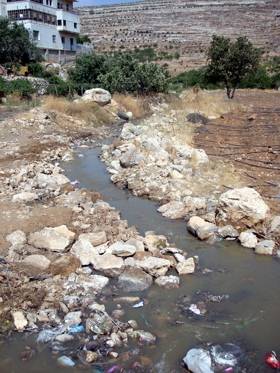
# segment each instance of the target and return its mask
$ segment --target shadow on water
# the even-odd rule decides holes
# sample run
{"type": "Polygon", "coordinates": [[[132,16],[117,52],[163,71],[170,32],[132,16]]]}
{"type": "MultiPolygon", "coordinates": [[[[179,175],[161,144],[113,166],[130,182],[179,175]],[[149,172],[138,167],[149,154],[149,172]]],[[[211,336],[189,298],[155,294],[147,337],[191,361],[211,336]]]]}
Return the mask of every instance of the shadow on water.
{"type": "MultiPolygon", "coordinates": [[[[223,241],[210,245],[198,241],[187,233],[185,221],[172,221],[164,218],[156,212],[157,205],[150,201],[132,196],[128,191],[119,189],[112,184],[104,165],[99,159],[100,148],[83,149],[73,161],[63,164],[67,176],[72,180],[78,180],[81,186],[101,193],[104,199],[121,212],[122,218],[127,220],[130,225],[135,225],[140,233],[150,230],[166,235],[176,246],[185,250],[191,255],[199,255],[200,270],[196,274],[181,277],[181,285],[178,289],[168,290],[153,286],[143,295],[148,301],[143,308],[135,309],[126,306],[126,319],[136,319],[140,327],[156,334],[160,338],[155,348],[143,348],[143,354],[153,360],[154,372],[177,372],[184,371],[180,366],[180,361],[188,349],[202,342],[234,342],[240,344],[251,352],[250,356],[255,363],[246,372],[271,372],[264,364],[264,353],[279,348],[280,342],[279,326],[280,316],[280,305],[279,288],[280,278],[279,263],[276,259],[254,255],[252,251],[243,248],[236,243],[223,241]],[[229,299],[221,303],[209,305],[208,314],[203,318],[196,320],[183,315],[178,305],[180,299],[184,296],[193,296],[197,290],[210,292],[214,294],[229,294],[229,299]],[[205,267],[214,271],[203,275],[205,267]]],[[[1,346],[2,357],[11,359],[11,352],[15,361],[6,364],[0,363],[0,372],[42,373],[49,372],[52,368],[56,371],[56,362],[47,350],[27,363],[20,363],[16,353],[22,349],[23,342],[18,338],[9,345],[1,346]]],[[[80,371],[74,368],[73,372],[80,371]]]]}

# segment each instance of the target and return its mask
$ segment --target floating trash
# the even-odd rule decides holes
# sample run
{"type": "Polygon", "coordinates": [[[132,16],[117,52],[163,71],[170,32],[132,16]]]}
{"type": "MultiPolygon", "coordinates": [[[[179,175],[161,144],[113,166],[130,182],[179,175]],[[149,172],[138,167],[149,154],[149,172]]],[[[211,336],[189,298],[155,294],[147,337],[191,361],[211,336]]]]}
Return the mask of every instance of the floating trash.
{"type": "Polygon", "coordinates": [[[140,301],[139,303],[133,305],[132,307],[135,308],[139,308],[144,306],[144,301],[140,301]]]}
{"type": "Polygon", "coordinates": [[[280,362],[277,358],[277,356],[275,352],[273,351],[270,353],[266,354],[265,359],[266,364],[270,366],[272,368],[276,369],[280,369],[280,362]]]}

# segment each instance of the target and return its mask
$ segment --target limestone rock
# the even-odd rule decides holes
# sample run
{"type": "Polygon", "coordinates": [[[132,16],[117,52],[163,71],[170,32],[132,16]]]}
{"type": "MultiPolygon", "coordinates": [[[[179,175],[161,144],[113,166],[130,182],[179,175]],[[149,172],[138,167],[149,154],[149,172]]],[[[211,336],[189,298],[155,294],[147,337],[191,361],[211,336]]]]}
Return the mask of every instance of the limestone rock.
{"type": "Polygon", "coordinates": [[[38,186],[41,188],[46,188],[55,190],[56,189],[70,182],[70,181],[65,175],[57,173],[55,174],[50,174],[52,175],[47,174],[39,173],[36,178],[38,186]]]}
{"type": "Polygon", "coordinates": [[[71,243],[75,237],[75,233],[72,232],[64,225],[53,228],[46,227],[39,231],[30,234],[28,242],[32,245],[38,248],[52,251],[57,252],[64,252],[71,243]]]}
{"type": "Polygon", "coordinates": [[[163,276],[167,273],[168,270],[171,265],[171,263],[169,260],[161,258],[150,256],[151,257],[146,257],[142,260],[136,260],[134,261],[134,265],[141,268],[152,276],[156,277],[163,276]]]}
{"type": "Polygon", "coordinates": [[[234,189],[230,190],[224,193],[220,196],[217,208],[217,212],[216,221],[220,224],[231,224],[237,228],[241,228],[245,226],[251,227],[258,223],[263,221],[266,218],[269,211],[269,207],[266,204],[261,197],[258,192],[251,188],[245,187],[246,188],[234,189]]]}
{"type": "Polygon", "coordinates": [[[123,271],[124,267],[124,263],[122,258],[116,256],[109,253],[106,253],[102,255],[94,255],[91,262],[95,270],[104,272],[106,274],[113,277],[115,276],[119,276],[122,271],[123,271]]]}
{"type": "Polygon", "coordinates": [[[99,253],[98,247],[94,247],[88,239],[81,237],[82,235],[78,236],[80,237],[71,248],[71,252],[75,257],[79,259],[82,265],[87,265],[91,264],[95,257],[95,255],[98,255],[99,253]]]}
{"type": "Polygon", "coordinates": [[[168,276],[162,276],[158,277],[155,281],[156,284],[162,287],[169,288],[178,288],[180,283],[180,280],[178,276],[175,276],[172,275],[168,276]]]}
{"type": "Polygon", "coordinates": [[[227,226],[219,227],[218,230],[218,235],[223,238],[225,239],[229,239],[229,240],[238,238],[239,234],[239,233],[234,227],[230,225],[225,225],[227,226]]]}
{"type": "Polygon", "coordinates": [[[194,258],[189,258],[176,264],[176,269],[179,274],[179,275],[190,274],[194,273],[195,271],[195,263],[194,258]]]}
{"type": "Polygon", "coordinates": [[[79,239],[83,240],[87,240],[94,246],[98,246],[103,244],[106,243],[107,239],[107,236],[105,231],[101,231],[97,232],[89,233],[84,233],[79,235],[79,239]]]}
{"type": "Polygon", "coordinates": [[[129,267],[124,270],[124,272],[119,276],[118,281],[118,286],[123,290],[127,292],[139,291],[143,291],[151,286],[153,281],[152,277],[141,269],[139,268],[131,268],[129,267]]]}
{"type": "Polygon", "coordinates": [[[255,251],[257,254],[266,255],[273,255],[274,250],[275,246],[275,242],[272,240],[261,240],[255,247],[255,251]]]}
{"type": "Polygon", "coordinates": [[[30,255],[24,258],[25,259],[21,262],[24,264],[28,266],[31,266],[35,268],[39,269],[43,271],[47,270],[49,267],[51,262],[46,256],[37,254],[33,254],[35,255],[30,255]]]}
{"type": "Polygon", "coordinates": [[[52,262],[49,268],[49,272],[55,275],[67,276],[72,273],[76,271],[80,266],[81,265],[79,260],[74,256],[69,254],[63,254],[52,262]]]}
{"type": "Polygon", "coordinates": [[[241,233],[239,237],[239,242],[240,240],[241,245],[247,248],[255,248],[258,242],[257,238],[253,232],[249,231],[245,231],[241,233]]]}
{"type": "Polygon", "coordinates": [[[122,154],[122,155],[119,160],[122,167],[126,168],[135,166],[139,164],[140,162],[144,160],[144,156],[138,151],[136,147],[132,144],[126,152],[122,154]]]}
{"type": "Polygon", "coordinates": [[[187,224],[187,227],[190,232],[197,237],[202,240],[205,240],[210,238],[216,233],[217,229],[216,225],[212,223],[207,222],[203,219],[197,216],[192,216],[189,220],[187,224]]]}
{"type": "Polygon", "coordinates": [[[280,235],[280,216],[274,216],[271,222],[270,227],[270,232],[274,235],[280,235]]]}
{"type": "Polygon", "coordinates": [[[108,248],[107,252],[120,257],[127,257],[132,256],[135,254],[136,250],[135,246],[125,243],[121,241],[118,241],[113,244],[108,248]]]}
{"type": "Polygon", "coordinates": [[[18,331],[22,331],[28,324],[28,322],[22,311],[14,311],[16,312],[12,312],[13,321],[15,326],[18,331]]]}
{"type": "Polygon", "coordinates": [[[22,193],[15,194],[12,198],[12,202],[16,203],[19,202],[19,203],[24,202],[31,202],[38,199],[39,198],[37,194],[32,192],[20,192],[22,193]]]}
{"type": "Polygon", "coordinates": [[[159,207],[158,210],[163,216],[172,219],[180,219],[185,217],[186,215],[186,208],[184,203],[179,201],[172,201],[168,203],[159,207]]]}
{"type": "Polygon", "coordinates": [[[97,103],[102,106],[105,105],[109,104],[111,101],[111,93],[101,88],[94,88],[92,89],[86,90],[81,98],[82,101],[86,101],[88,102],[93,101],[97,103]]]}
{"type": "Polygon", "coordinates": [[[13,232],[6,236],[6,240],[14,246],[17,245],[21,245],[25,244],[27,240],[26,235],[23,231],[19,230],[17,230],[13,232]]]}

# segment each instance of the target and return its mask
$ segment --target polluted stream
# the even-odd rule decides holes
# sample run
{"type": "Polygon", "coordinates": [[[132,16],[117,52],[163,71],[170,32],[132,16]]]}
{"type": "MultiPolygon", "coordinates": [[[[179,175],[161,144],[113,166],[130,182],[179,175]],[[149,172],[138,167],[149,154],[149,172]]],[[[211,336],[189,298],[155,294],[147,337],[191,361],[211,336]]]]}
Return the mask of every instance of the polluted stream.
{"type": "MultiPolygon", "coordinates": [[[[218,344],[230,342],[240,346],[244,353],[246,364],[246,372],[268,372],[272,371],[264,362],[265,353],[280,347],[279,323],[280,319],[280,306],[279,287],[280,279],[279,260],[269,257],[255,255],[252,250],[246,249],[231,241],[220,241],[211,245],[197,240],[186,231],[186,221],[180,220],[172,221],[161,216],[157,211],[157,203],[134,196],[128,191],[119,189],[111,182],[105,166],[99,159],[100,147],[78,150],[79,155],[72,161],[61,164],[71,181],[78,180],[80,187],[99,192],[105,201],[120,211],[122,219],[127,219],[129,226],[134,225],[141,234],[150,231],[167,236],[170,243],[187,252],[189,256],[197,255],[199,259],[199,269],[193,274],[180,277],[180,287],[175,289],[165,289],[154,285],[145,292],[131,293],[118,292],[119,296],[138,296],[144,301],[140,308],[133,308],[130,303],[124,306],[126,320],[133,319],[137,321],[140,329],[149,331],[157,336],[157,345],[140,347],[132,344],[125,350],[135,353],[135,361],[150,362],[147,372],[183,372],[187,370],[182,367],[182,359],[189,349],[207,342],[218,344]],[[205,302],[206,312],[203,316],[187,311],[189,305],[207,297],[208,295],[223,296],[218,302],[205,302]]],[[[26,335],[22,334],[10,338],[0,345],[0,373],[30,373],[65,372],[69,371],[99,373],[103,372],[102,367],[70,368],[57,367],[57,358],[46,344],[30,361],[21,361],[21,353],[26,345],[39,349],[36,343],[36,334],[26,335]]],[[[108,302],[106,308],[110,311],[116,307],[116,303],[108,302]]],[[[126,369],[126,362],[116,360],[112,365],[117,364],[126,369]]]]}

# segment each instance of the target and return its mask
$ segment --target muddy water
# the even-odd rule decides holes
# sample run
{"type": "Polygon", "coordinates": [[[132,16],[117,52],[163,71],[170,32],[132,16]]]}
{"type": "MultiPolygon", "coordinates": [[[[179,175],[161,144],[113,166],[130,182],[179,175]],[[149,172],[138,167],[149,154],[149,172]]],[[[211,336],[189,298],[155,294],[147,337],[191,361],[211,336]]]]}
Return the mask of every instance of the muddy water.
{"type": "MultiPolygon", "coordinates": [[[[148,230],[166,235],[176,246],[185,250],[191,255],[198,255],[201,269],[198,273],[181,278],[181,285],[179,289],[167,290],[154,286],[145,293],[137,294],[146,300],[144,307],[135,309],[130,306],[125,307],[126,312],[125,319],[135,318],[141,328],[151,331],[158,336],[158,344],[154,347],[147,347],[141,350],[141,354],[149,358],[153,363],[153,372],[181,372],[185,371],[180,365],[180,361],[188,349],[202,342],[234,342],[241,345],[246,350],[251,362],[247,372],[269,372],[263,361],[265,352],[279,349],[280,343],[280,299],[279,294],[280,274],[279,261],[275,259],[254,255],[252,251],[243,248],[232,242],[221,242],[211,245],[199,242],[187,233],[184,221],[169,221],[156,212],[156,204],[150,201],[132,196],[129,192],[118,189],[112,184],[104,166],[98,158],[99,148],[80,151],[81,155],[73,161],[63,165],[70,180],[79,180],[81,187],[85,187],[102,193],[104,199],[121,212],[122,218],[127,219],[130,225],[135,225],[141,234],[148,230]],[[182,296],[191,296],[198,291],[209,291],[213,294],[229,294],[229,299],[221,303],[209,305],[207,316],[199,320],[191,319],[182,314],[177,304],[182,296]],[[212,269],[212,272],[205,274],[204,268],[212,269]]],[[[25,344],[34,345],[34,336],[13,339],[0,347],[0,373],[7,373],[46,373],[52,371],[64,372],[70,370],[57,368],[56,361],[47,347],[28,362],[21,362],[19,356],[25,344]]],[[[72,372],[86,371],[78,368],[71,368],[72,372]]],[[[113,305],[107,304],[109,310],[113,305]]],[[[97,372],[93,368],[89,372],[97,372]]]]}

